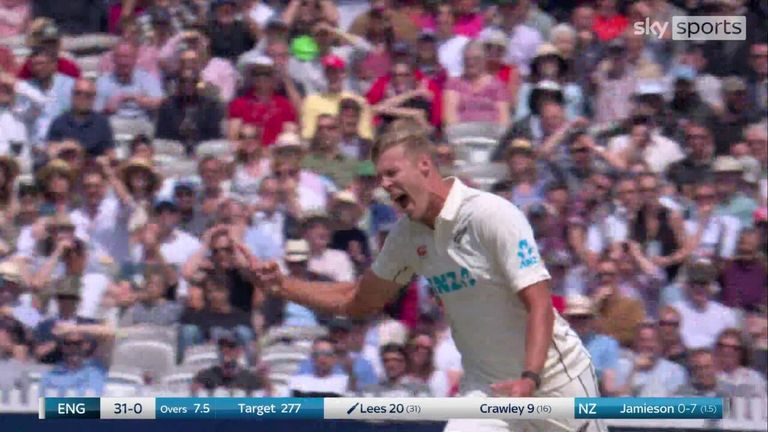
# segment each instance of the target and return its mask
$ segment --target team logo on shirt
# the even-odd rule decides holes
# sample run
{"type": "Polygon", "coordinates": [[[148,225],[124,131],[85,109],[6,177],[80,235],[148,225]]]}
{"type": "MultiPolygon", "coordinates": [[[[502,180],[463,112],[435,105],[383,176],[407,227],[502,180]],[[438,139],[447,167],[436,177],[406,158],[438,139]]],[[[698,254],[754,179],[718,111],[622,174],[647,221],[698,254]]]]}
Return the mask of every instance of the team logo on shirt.
{"type": "Polygon", "coordinates": [[[452,271],[427,278],[428,281],[432,290],[435,294],[448,293],[475,286],[477,282],[476,280],[467,269],[462,267],[458,272],[452,271]]]}
{"type": "Polygon", "coordinates": [[[418,256],[421,257],[425,257],[427,254],[427,246],[425,245],[421,245],[417,247],[416,251],[418,256]]]}
{"type": "Polygon", "coordinates": [[[526,240],[520,240],[518,244],[518,250],[517,254],[520,259],[520,269],[524,269],[532,266],[538,263],[539,259],[538,254],[532,245],[526,240]]]}

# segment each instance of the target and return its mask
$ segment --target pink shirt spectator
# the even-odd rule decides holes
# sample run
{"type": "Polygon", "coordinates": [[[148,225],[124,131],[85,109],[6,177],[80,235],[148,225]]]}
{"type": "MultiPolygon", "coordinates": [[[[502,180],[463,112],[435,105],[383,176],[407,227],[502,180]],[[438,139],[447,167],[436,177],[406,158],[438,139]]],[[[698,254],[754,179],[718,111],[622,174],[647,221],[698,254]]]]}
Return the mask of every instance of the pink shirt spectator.
{"type": "Polygon", "coordinates": [[[0,0],[0,38],[7,37],[16,36],[24,33],[27,24],[31,17],[31,9],[29,0],[0,0]]]}
{"type": "Polygon", "coordinates": [[[478,13],[473,13],[471,14],[463,15],[456,18],[454,26],[454,34],[467,36],[468,37],[473,38],[477,37],[484,27],[484,19],[482,14],[478,13]]]}
{"type": "MultiPolygon", "coordinates": [[[[158,78],[160,77],[161,73],[159,65],[159,60],[160,48],[155,46],[147,45],[141,45],[138,50],[137,67],[149,73],[158,78]]],[[[109,51],[102,55],[99,62],[98,69],[100,75],[108,74],[114,71],[114,65],[113,52],[109,51]]]]}
{"type": "Polygon", "coordinates": [[[205,82],[215,86],[219,89],[220,100],[224,102],[228,102],[232,100],[235,94],[238,77],[237,71],[229,61],[219,58],[211,58],[201,73],[201,77],[205,82]]]}
{"type": "MultiPolygon", "coordinates": [[[[119,28],[122,11],[122,5],[121,3],[115,4],[110,7],[107,14],[108,28],[109,33],[116,34],[120,34],[120,30],[119,28]]],[[[133,12],[133,16],[137,16],[143,12],[144,8],[138,5],[133,12]]]]}
{"type": "Polygon", "coordinates": [[[502,120],[498,117],[496,105],[499,102],[505,102],[509,100],[509,94],[503,83],[497,77],[492,77],[492,80],[482,88],[478,89],[473,89],[471,84],[461,78],[450,78],[446,84],[445,90],[455,91],[460,96],[457,110],[460,123],[471,122],[498,122],[502,120]]]}

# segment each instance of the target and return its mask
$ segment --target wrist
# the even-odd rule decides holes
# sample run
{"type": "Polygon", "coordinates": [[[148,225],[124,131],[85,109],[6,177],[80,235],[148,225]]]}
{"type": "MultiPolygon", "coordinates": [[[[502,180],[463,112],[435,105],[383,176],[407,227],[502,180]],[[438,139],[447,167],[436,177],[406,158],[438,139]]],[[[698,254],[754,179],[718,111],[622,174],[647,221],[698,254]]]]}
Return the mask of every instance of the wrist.
{"type": "Polygon", "coordinates": [[[523,379],[528,380],[534,384],[534,387],[537,391],[540,387],[541,383],[541,379],[539,374],[535,372],[528,370],[524,370],[521,374],[521,379],[523,379]]]}

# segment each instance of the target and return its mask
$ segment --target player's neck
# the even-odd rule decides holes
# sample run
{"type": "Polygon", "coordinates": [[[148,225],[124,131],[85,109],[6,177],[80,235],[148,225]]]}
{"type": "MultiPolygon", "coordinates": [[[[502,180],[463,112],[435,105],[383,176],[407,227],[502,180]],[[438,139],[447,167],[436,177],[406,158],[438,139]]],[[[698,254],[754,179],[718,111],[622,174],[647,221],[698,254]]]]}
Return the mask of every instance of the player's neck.
{"type": "Polygon", "coordinates": [[[430,228],[434,230],[437,218],[442,210],[453,183],[453,179],[443,179],[441,178],[431,183],[430,182],[427,208],[424,215],[421,219],[421,222],[430,228]]]}

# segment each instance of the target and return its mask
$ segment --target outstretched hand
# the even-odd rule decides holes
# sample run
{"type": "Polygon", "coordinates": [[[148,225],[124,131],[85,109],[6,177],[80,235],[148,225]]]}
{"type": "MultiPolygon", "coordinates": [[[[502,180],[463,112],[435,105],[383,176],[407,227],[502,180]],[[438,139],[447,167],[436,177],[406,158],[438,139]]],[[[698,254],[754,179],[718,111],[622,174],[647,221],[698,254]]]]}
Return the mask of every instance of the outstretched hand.
{"type": "Polygon", "coordinates": [[[531,397],[536,389],[535,383],[529,379],[524,378],[518,379],[494,383],[491,386],[494,396],[509,397],[531,397]]]}

